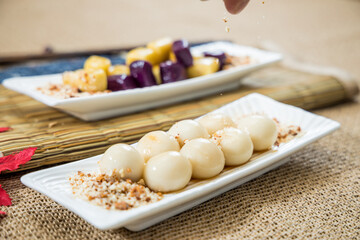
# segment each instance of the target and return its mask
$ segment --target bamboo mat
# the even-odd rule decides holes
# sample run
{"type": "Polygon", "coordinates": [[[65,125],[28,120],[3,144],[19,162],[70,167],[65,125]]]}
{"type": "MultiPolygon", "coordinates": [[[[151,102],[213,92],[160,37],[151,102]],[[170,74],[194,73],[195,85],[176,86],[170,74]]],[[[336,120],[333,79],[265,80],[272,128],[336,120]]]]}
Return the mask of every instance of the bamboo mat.
{"type": "Polygon", "coordinates": [[[332,105],[344,101],[349,98],[349,92],[343,82],[334,77],[311,74],[291,69],[278,65],[257,72],[248,76],[243,79],[243,85],[238,89],[217,95],[133,114],[95,122],[85,122],[49,107],[26,96],[4,88],[0,85],[0,127],[10,126],[13,130],[0,134],[0,149],[5,155],[30,147],[38,148],[31,161],[20,167],[18,171],[34,168],[46,165],[67,162],[82,159],[103,153],[106,148],[115,143],[133,143],[146,133],[155,130],[166,130],[177,121],[188,118],[195,118],[220,107],[252,92],[257,92],[268,96],[279,101],[307,109],[312,109],[332,105]]]}

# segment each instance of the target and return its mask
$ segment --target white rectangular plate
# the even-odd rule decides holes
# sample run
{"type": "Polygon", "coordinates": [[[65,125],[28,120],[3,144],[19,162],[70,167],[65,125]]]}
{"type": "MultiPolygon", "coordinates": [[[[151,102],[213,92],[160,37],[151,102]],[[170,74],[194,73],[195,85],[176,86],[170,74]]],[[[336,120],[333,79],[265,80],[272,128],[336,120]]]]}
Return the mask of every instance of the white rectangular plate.
{"type": "Polygon", "coordinates": [[[283,144],[277,149],[257,154],[246,164],[225,170],[217,177],[208,180],[204,180],[191,184],[183,190],[172,194],[164,194],[164,198],[158,202],[126,211],[108,210],[93,205],[88,202],[75,198],[72,193],[68,178],[79,170],[86,172],[97,170],[97,162],[101,157],[101,155],[24,175],[21,180],[25,185],[44,194],[78,215],[96,227],[103,230],[124,227],[134,231],[141,230],[203,202],[235,187],[279,166],[289,160],[287,156],[339,128],[340,124],[332,120],[310,113],[299,108],[277,102],[260,94],[251,94],[218,109],[213,112],[225,114],[235,119],[245,114],[262,113],[270,117],[275,117],[282,123],[301,126],[303,134],[287,143],[283,144]]]}
{"type": "Polygon", "coordinates": [[[61,74],[47,75],[28,77],[21,77],[6,79],[3,83],[4,86],[10,89],[29,96],[47,105],[68,113],[81,119],[86,121],[90,121],[102,119],[170,104],[189,99],[197,98],[211,94],[223,92],[236,88],[240,85],[240,77],[250,72],[281,60],[281,54],[264,51],[250,47],[242,46],[227,42],[215,42],[191,48],[192,53],[197,54],[205,51],[220,50],[235,56],[249,56],[253,61],[252,63],[217,72],[212,74],[187,80],[149,87],[109,93],[105,94],[66,99],[59,99],[49,96],[43,94],[36,89],[49,83],[62,83],[61,74]]]}

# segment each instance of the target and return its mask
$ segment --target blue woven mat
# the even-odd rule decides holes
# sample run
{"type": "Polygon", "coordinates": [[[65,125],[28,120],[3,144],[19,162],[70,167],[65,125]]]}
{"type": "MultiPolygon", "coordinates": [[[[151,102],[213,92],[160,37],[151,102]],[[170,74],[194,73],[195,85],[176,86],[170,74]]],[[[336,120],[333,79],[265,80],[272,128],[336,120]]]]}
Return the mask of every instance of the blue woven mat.
{"type": "MultiPolygon", "coordinates": [[[[42,75],[50,74],[61,73],[65,71],[69,71],[78,69],[82,68],[86,57],[80,57],[78,58],[65,59],[59,60],[55,60],[40,64],[32,65],[26,64],[18,65],[3,69],[0,73],[0,84],[4,80],[8,78],[23,76],[27,76],[42,75]]],[[[111,60],[112,64],[124,64],[125,62],[124,58],[117,56],[113,56],[101,55],[107,57],[111,60]]]]}

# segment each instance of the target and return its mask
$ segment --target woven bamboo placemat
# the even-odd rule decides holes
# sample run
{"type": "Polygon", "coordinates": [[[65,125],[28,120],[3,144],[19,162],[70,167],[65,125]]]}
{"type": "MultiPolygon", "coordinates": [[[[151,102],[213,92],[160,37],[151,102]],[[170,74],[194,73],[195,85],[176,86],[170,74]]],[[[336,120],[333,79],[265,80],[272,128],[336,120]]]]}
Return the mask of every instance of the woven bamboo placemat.
{"type": "Polygon", "coordinates": [[[40,103],[28,97],[6,89],[0,86],[0,112],[1,116],[0,127],[12,127],[11,131],[0,134],[0,150],[6,155],[23,149],[27,147],[34,147],[38,148],[31,161],[19,168],[20,171],[45,165],[67,162],[82,159],[103,153],[110,145],[121,142],[128,143],[133,143],[146,133],[153,130],[166,130],[178,120],[197,117],[248,94],[254,92],[258,92],[283,102],[307,109],[312,109],[335,104],[345,100],[349,97],[344,83],[335,77],[312,74],[294,70],[278,65],[252,74],[245,78],[241,87],[230,92],[147,111],[135,114],[94,122],[84,122],[40,103]]]}

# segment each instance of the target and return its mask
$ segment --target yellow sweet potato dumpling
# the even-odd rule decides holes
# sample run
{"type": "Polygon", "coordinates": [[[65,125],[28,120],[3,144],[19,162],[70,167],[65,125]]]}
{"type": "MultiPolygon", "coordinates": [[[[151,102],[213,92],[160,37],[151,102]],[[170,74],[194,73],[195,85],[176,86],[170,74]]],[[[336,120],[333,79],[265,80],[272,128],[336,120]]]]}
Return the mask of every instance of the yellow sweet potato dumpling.
{"type": "Polygon", "coordinates": [[[81,69],[71,72],[65,72],[63,75],[63,83],[66,85],[70,85],[79,89],[82,91],[93,92],[99,91],[103,91],[107,89],[107,76],[104,70],[100,69],[81,69]]]}
{"type": "Polygon", "coordinates": [[[157,64],[158,64],[165,61],[169,59],[169,56],[171,49],[173,41],[172,39],[167,37],[168,38],[163,38],[150,42],[147,44],[147,48],[151,49],[155,52],[157,59],[157,64]]]}
{"type": "Polygon", "coordinates": [[[110,59],[104,57],[98,56],[93,55],[88,58],[87,59],[84,64],[84,68],[85,70],[94,69],[103,69],[106,74],[108,69],[111,65],[111,63],[110,59]]]}
{"type": "Polygon", "coordinates": [[[161,79],[160,70],[160,66],[158,65],[154,65],[156,66],[153,66],[152,70],[157,84],[160,85],[162,83],[161,79]]]}
{"type": "Polygon", "coordinates": [[[126,57],[126,64],[129,65],[133,62],[138,60],[142,60],[147,61],[153,65],[156,65],[158,62],[157,56],[153,49],[142,47],[138,47],[140,48],[131,49],[133,50],[129,51],[126,57]]]}
{"type": "Polygon", "coordinates": [[[62,80],[64,85],[69,85],[73,87],[78,87],[78,82],[80,78],[80,72],[85,70],[81,69],[78,69],[80,70],[72,71],[67,71],[62,74],[62,80]]]}
{"type": "Polygon", "coordinates": [[[171,60],[173,62],[177,62],[176,56],[175,56],[174,52],[171,51],[169,55],[169,60],[171,60]]]}
{"type": "Polygon", "coordinates": [[[195,58],[192,66],[187,69],[187,73],[189,78],[197,77],[202,76],[209,74],[214,73],[218,71],[220,67],[220,64],[218,58],[210,57],[203,57],[201,58],[195,58]]]}
{"type": "Polygon", "coordinates": [[[78,84],[78,88],[82,91],[87,91],[92,92],[99,91],[103,91],[107,89],[107,76],[104,70],[102,69],[91,69],[80,72],[80,78],[78,84]]]}
{"type": "Polygon", "coordinates": [[[129,67],[125,65],[120,65],[120,64],[118,65],[114,65],[109,67],[107,71],[107,72],[109,76],[114,75],[119,75],[124,74],[129,75],[130,73],[129,67]]]}

